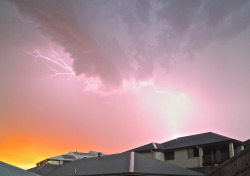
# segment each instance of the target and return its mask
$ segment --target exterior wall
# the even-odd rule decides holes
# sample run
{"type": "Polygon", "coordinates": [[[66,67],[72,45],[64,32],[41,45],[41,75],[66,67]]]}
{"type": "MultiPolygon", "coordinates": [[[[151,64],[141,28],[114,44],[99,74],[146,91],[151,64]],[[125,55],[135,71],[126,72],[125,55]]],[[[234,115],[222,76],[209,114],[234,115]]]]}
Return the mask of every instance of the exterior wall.
{"type": "Polygon", "coordinates": [[[163,161],[165,161],[165,157],[164,152],[161,152],[157,151],[155,152],[154,153],[155,157],[153,158],[163,161]]]}
{"type": "Polygon", "coordinates": [[[148,157],[154,158],[154,153],[150,151],[148,152],[140,152],[140,154],[142,154],[148,157]]]}
{"type": "Polygon", "coordinates": [[[188,158],[188,156],[187,149],[183,149],[179,150],[175,150],[175,159],[173,160],[168,160],[165,162],[172,164],[186,168],[197,167],[199,167],[199,157],[188,158]]]}
{"type": "Polygon", "coordinates": [[[140,152],[140,154],[143,154],[145,156],[157,159],[161,161],[165,161],[165,157],[164,152],[156,151],[149,151],[147,152],[140,152]]]}

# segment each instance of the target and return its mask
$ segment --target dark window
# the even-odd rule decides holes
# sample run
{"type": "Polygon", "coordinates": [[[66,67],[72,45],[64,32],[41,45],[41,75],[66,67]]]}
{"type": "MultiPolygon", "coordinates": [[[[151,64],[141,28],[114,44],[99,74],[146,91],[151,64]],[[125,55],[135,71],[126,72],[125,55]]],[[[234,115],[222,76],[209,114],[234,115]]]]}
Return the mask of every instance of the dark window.
{"type": "Polygon", "coordinates": [[[192,149],[194,150],[194,157],[199,157],[199,149],[197,148],[192,149]]]}
{"type": "Polygon", "coordinates": [[[221,160],[224,161],[230,158],[229,151],[229,147],[230,146],[226,145],[220,148],[221,156],[221,160]]]}
{"type": "Polygon", "coordinates": [[[165,152],[165,160],[174,160],[175,159],[174,152],[175,151],[168,151],[170,152],[165,152]]]}
{"type": "Polygon", "coordinates": [[[199,149],[197,148],[189,148],[191,149],[187,149],[188,157],[188,158],[199,157],[199,149]]]}

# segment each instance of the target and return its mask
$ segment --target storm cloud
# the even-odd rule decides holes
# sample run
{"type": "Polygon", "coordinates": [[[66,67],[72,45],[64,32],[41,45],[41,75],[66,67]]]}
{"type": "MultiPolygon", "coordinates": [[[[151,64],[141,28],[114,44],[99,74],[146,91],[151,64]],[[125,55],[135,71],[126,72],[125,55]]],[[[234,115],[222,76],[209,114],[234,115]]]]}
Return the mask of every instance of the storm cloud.
{"type": "Polygon", "coordinates": [[[198,0],[180,1],[182,0],[162,1],[141,1],[137,0],[133,1],[108,0],[102,1],[70,1],[64,0],[60,1],[52,0],[37,1],[31,0],[11,0],[18,8],[22,14],[27,16],[33,20],[38,24],[40,30],[46,35],[50,36],[52,40],[62,46],[72,57],[74,70],[77,75],[85,74],[86,77],[98,77],[108,87],[117,87],[121,86],[123,80],[146,80],[152,77],[156,66],[160,66],[167,72],[171,60],[176,58],[175,56],[179,54],[186,58],[191,59],[208,45],[215,41],[224,42],[236,36],[248,28],[250,24],[250,3],[246,0],[223,0],[219,1],[213,0],[202,1],[198,0]]]}

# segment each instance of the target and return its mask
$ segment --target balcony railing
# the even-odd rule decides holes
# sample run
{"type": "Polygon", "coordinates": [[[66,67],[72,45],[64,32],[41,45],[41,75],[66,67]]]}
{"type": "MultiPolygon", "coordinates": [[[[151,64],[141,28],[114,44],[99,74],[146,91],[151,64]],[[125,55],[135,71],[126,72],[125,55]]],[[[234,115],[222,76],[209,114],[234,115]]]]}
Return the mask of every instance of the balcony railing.
{"type": "Polygon", "coordinates": [[[212,155],[203,155],[203,166],[208,166],[216,164],[219,164],[230,158],[229,155],[229,153],[224,153],[220,154],[220,156],[212,155]]]}

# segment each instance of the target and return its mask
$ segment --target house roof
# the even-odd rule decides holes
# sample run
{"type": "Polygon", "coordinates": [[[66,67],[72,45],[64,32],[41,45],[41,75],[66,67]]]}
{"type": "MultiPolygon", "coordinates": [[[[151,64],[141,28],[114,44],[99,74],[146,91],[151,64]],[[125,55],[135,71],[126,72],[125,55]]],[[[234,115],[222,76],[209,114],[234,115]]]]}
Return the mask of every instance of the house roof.
{"type": "Polygon", "coordinates": [[[48,158],[50,160],[67,160],[72,161],[78,159],[76,157],[72,155],[64,154],[65,155],[61,155],[48,158]]]}
{"type": "Polygon", "coordinates": [[[35,167],[28,169],[28,171],[38,174],[42,176],[46,176],[54,170],[60,166],[58,165],[48,164],[44,164],[46,165],[43,165],[35,167]]]}
{"type": "Polygon", "coordinates": [[[55,160],[74,160],[83,158],[96,157],[98,154],[98,152],[90,151],[89,153],[73,152],[69,152],[69,153],[57,156],[48,158],[48,159],[55,160]]]}
{"type": "Polygon", "coordinates": [[[91,157],[95,157],[99,154],[97,153],[99,152],[91,151],[89,153],[75,152],[70,152],[66,155],[72,155],[76,157],[78,159],[91,157]]]}
{"type": "Polygon", "coordinates": [[[40,176],[36,174],[22,169],[9,164],[5,163],[1,161],[0,162],[0,175],[3,176],[40,176]]]}
{"type": "Polygon", "coordinates": [[[110,175],[131,174],[154,175],[167,175],[176,176],[180,175],[185,176],[199,176],[203,175],[203,174],[190,170],[173,165],[151,158],[134,152],[127,152],[123,153],[94,158],[82,159],[71,162],[61,166],[52,172],[49,176],[60,176],[64,175],[71,176],[78,175],[76,176],[95,175],[110,175]]]}
{"type": "Polygon", "coordinates": [[[200,145],[214,143],[220,142],[224,142],[234,140],[234,139],[227,137],[211,132],[206,132],[208,133],[204,133],[188,136],[182,137],[168,141],[164,143],[162,143],[162,146],[166,149],[164,150],[169,150],[179,148],[195,146],[200,145]]]}
{"type": "MultiPolygon", "coordinates": [[[[77,159],[85,158],[96,157],[98,156],[98,152],[92,151],[91,151],[88,153],[74,152],[70,152],[66,154],[56,156],[48,158],[42,161],[41,161],[37,163],[40,163],[46,160],[58,160],[69,161],[73,161],[77,159]]],[[[103,155],[105,155],[104,153],[103,155]]]]}
{"type": "Polygon", "coordinates": [[[157,143],[150,143],[145,145],[129,150],[128,152],[132,151],[136,152],[140,151],[144,151],[157,150],[164,150],[164,148],[161,144],[157,143]]]}

